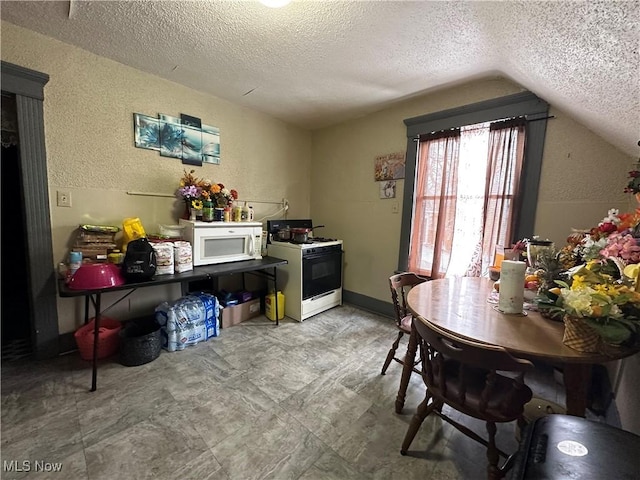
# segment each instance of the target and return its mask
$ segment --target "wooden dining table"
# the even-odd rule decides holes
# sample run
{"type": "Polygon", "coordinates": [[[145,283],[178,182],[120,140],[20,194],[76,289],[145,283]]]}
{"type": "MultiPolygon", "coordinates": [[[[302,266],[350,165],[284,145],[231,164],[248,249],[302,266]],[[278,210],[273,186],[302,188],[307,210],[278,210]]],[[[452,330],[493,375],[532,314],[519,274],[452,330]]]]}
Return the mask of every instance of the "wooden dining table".
{"type": "MultiPolygon", "coordinates": [[[[566,394],[566,414],[584,417],[587,406],[587,400],[593,364],[616,360],[637,353],[638,349],[619,348],[607,355],[596,353],[585,353],[574,350],[563,344],[564,323],[542,317],[537,311],[523,309],[523,314],[505,314],[500,312],[494,302],[489,301],[495,283],[487,278],[470,277],[431,280],[413,287],[407,297],[407,304],[416,317],[414,321],[420,321],[419,316],[456,336],[482,343],[501,346],[513,355],[534,362],[543,362],[561,367],[563,371],[566,394]]],[[[406,392],[416,354],[418,339],[416,331],[412,328],[395,407],[397,413],[401,413],[404,405],[406,392]]]]}

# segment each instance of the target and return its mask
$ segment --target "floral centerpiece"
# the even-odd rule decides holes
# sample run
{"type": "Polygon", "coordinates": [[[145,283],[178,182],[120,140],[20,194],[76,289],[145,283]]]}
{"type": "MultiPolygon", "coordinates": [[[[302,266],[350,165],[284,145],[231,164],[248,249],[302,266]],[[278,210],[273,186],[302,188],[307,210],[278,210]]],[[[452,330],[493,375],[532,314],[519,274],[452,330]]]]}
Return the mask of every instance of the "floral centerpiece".
{"type": "Polygon", "coordinates": [[[586,341],[594,351],[602,350],[601,341],[608,345],[636,344],[640,330],[640,295],[629,280],[625,281],[624,276],[616,275],[607,261],[591,260],[587,264],[579,266],[567,272],[568,281],[556,280],[557,286],[550,289],[548,293],[555,296],[555,301],[547,303],[544,308],[561,315],[565,326],[565,344],[579,349],[586,341]],[[571,334],[572,327],[576,338],[567,338],[567,334],[571,334]],[[576,327],[580,333],[575,335],[576,327]]]}
{"type": "Polygon", "coordinates": [[[567,239],[567,243],[558,251],[551,251],[540,259],[538,274],[542,283],[537,298],[537,305],[543,316],[563,321],[565,325],[565,344],[577,350],[606,353],[611,346],[640,345],[640,219],[640,208],[632,213],[621,213],[613,208],[598,225],[586,231],[573,231],[567,239]]]}
{"type": "Polygon", "coordinates": [[[188,172],[185,169],[184,174],[179,183],[179,187],[176,192],[176,196],[185,202],[186,209],[185,214],[187,219],[191,209],[202,210],[204,201],[211,200],[215,207],[223,208],[231,205],[238,197],[238,192],[233,189],[228,189],[221,183],[215,183],[205,179],[200,179],[194,175],[195,169],[188,172]]]}

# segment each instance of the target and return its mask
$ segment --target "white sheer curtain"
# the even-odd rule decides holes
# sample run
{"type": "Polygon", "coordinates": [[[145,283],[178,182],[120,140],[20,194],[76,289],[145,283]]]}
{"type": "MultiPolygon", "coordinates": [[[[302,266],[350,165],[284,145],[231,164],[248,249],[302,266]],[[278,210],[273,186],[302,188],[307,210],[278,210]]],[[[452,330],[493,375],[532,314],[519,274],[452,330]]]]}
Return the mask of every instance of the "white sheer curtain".
{"type": "Polygon", "coordinates": [[[525,128],[522,119],[472,125],[450,132],[421,137],[420,141],[409,262],[409,270],[435,278],[458,276],[483,276],[492,264],[496,244],[510,245],[515,215],[518,205],[518,190],[524,157],[525,128]]]}

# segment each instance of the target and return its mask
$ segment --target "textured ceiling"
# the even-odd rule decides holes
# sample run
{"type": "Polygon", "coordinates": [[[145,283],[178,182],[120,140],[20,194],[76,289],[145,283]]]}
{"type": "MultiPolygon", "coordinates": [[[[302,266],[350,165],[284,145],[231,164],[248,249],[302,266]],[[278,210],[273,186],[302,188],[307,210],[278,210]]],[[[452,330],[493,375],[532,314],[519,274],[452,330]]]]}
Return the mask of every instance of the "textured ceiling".
{"type": "Polygon", "coordinates": [[[537,2],[533,1],[476,2],[454,1],[327,1],[295,0],[283,9],[270,9],[255,1],[77,1],[1,1],[0,18],[184,85],[264,112],[311,130],[376,111],[399,99],[476,78],[499,75],[511,79],[562,110],[630,155],[638,156],[640,135],[640,1],[537,2]]]}

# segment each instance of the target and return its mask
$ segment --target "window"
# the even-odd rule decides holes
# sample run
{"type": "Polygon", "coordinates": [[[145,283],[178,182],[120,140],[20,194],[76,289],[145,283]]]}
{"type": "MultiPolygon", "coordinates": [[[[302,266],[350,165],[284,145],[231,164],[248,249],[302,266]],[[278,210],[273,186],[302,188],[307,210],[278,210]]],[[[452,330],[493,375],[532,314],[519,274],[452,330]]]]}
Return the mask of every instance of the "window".
{"type": "Polygon", "coordinates": [[[447,276],[478,276],[486,273],[492,264],[495,245],[508,243],[514,220],[514,208],[517,203],[523,159],[525,134],[524,119],[478,124],[419,137],[417,169],[408,265],[410,271],[436,278],[447,276]]]}
{"type": "Polygon", "coordinates": [[[546,123],[549,105],[529,92],[518,94],[406,120],[408,140],[402,226],[398,267],[400,271],[413,270],[442,277],[448,269],[450,275],[480,275],[492,261],[495,244],[510,243],[516,239],[532,235],[546,123]],[[511,162],[513,168],[505,170],[494,162],[500,157],[495,145],[512,145],[510,156],[520,146],[522,157],[519,167],[511,162]],[[492,151],[480,162],[467,152],[492,151]],[[417,167],[421,160],[424,166],[428,161],[432,169],[420,172],[417,167]],[[495,121],[519,116],[519,121],[507,123],[495,121]],[[468,242],[470,230],[476,235],[476,241],[468,242]],[[478,178],[495,179],[488,183],[478,182],[478,178]],[[456,183],[446,182],[445,178],[459,178],[456,183]],[[519,203],[513,203],[514,198],[521,198],[519,203]],[[487,167],[492,171],[492,175],[487,175],[487,167]],[[449,157],[449,163],[445,165],[444,159],[449,157]]]}

